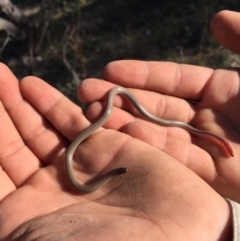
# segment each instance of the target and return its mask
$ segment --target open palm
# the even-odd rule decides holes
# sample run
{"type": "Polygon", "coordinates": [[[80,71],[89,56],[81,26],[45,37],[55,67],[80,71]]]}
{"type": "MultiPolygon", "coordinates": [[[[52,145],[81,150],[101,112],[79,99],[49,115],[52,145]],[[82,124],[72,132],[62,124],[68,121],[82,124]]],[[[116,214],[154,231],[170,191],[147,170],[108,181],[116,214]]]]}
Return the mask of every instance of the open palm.
{"type": "Polygon", "coordinates": [[[125,134],[112,130],[103,129],[81,144],[76,153],[78,166],[76,173],[79,180],[85,182],[100,172],[105,172],[116,167],[125,166],[129,168],[129,173],[116,178],[100,189],[90,194],[85,194],[75,191],[70,184],[66,175],[64,159],[65,149],[78,133],[89,124],[78,107],[56,90],[37,78],[29,77],[19,83],[6,66],[0,64],[0,113],[0,164],[2,168],[0,172],[0,240],[35,240],[39,241],[50,240],[174,240],[202,240],[208,238],[213,241],[222,233],[221,238],[228,237],[226,230],[230,230],[230,212],[228,203],[193,173],[180,163],[157,149],[125,134]],[[177,174],[172,175],[173,171],[177,174]]]}

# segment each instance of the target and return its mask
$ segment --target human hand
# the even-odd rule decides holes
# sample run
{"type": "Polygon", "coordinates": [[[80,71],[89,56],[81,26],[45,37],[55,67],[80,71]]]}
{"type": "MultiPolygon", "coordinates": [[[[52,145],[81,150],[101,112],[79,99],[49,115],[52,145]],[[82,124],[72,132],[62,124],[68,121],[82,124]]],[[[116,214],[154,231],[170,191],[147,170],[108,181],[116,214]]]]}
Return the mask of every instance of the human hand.
{"type": "MultiPolygon", "coordinates": [[[[186,131],[179,128],[166,128],[138,118],[137,113],[125,99],[116,98],[115,107],[112,116],[104,127],[119,130],[148,143],[162,150],[186,165],[206,181],[222,195],[236,201],[240,202],[239,190],[240,186],[239,166],[240,144],[240,116],[238,109],[240,96],[239,89],[239,69],[220,69],[216,70],[202,67],[164,62],[118,61],[105,66],[104,77],[109,83],[94,79],[90,79],[83,82],[79,89],[79,98],[85,103],[89,104],[93,103],[89,108],[87,115],[90,120],[94,121],[102,109],[102,105],[92,102],[103,101],[105,95],[114,84],[127,87],[147,110],[158,117],[171,120],[178,120],[190,124],[198,129],[207,130],[227,139],[234,151],[234,157],[228,158],[218,145],[202,137],[191,136],[186,131]],[[197,101],[195,105],[187,100],[197,101]]],[[[212,31],[218,40],[228,47],[240,53],[239,43],[240,37],[237,31],[240,25],[239,14],[225,11],[216,15],[211,24],[212,31]],[[221,33],[219,33],[219,26],[221,26],[221,33]]]]}
{"type": "Polygon", "coordinates": [[[1,63],[0,68],[0,164],[2,168],[0,172],[0,241],[22,240],[51,241],[62,240],[141,240],[229,240],[231,233],[231,218],[228,203],[196,175],[180,163],[156,148],[122,133],[112,130],[101,130],[82,143],[76,153],[78,167],[75,173],[80,181],[85,182],[97,173],[104,172],[116,167],[125,166],[129,168],[129,172],[123,176],[117,177],[95,192],[88,194],[83,194],[72,189],[66,174],[64,161],[65,149],[78,133],[89,125],[80,109],[56,90],[37,78],[31,77],[26,78],[19,83],[8,69],[1,63]]]}

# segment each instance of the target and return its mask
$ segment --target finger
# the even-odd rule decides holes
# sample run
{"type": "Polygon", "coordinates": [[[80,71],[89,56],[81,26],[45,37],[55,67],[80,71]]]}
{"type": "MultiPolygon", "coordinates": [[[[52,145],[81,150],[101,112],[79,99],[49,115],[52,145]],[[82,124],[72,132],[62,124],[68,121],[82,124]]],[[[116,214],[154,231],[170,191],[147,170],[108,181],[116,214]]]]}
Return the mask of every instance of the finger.
{"type": "Polygon", "coordinates": [[[0,155],[0,164],[5,172],[16,186],[20,185],[24,182],[37,170],[38,170],[41,163],[37,157],[26,147],[18,131],[14,122],[8,112],[13,112],[13,109],[17,109],[18,104],[23,100],[19,88],[18,81],[8,68],[4,65],[0,63],[0,86],[1,84],[0,93],[0,155]]]}
{"type": "Polygon", "coordinates": [[[109,90],[117,85],[114,84],[106,81],[92,78],[91,79],[87,79],[85,80],[78,86],[77,93],[78,98],[82,103],[87,104],[87,105],[96,101],[103,100],[107,95],[109,90]]]}
{"type": "Polygon", "coordinates": [[[49,85],[45,82],[38,78],[34,77],[28,77],[21,81],[20,87],[24,96],[39,113],[44,116],[44,118],[48,120],[55,129],[70,141],[73,140],[80,131],[85,128],[89,125],[89,121],[85,118],[83,114],[82,109],[67,98],[57,90],[49,85]]]}
{"type": "Polygon", "coordinates": [[[136,88],[154,91],[169,95],[173,95],[178,97],[195,100],[200,100],[203,94],[205,85],[211,77],[213,70],[209,68],[183,64],[179,64],[168,62],[149,62],[130,60],[124,60],[120,61],[117,61],[110,63],[105,67],[104,72],[104,76],[106,80],[122,86],[132,88],[136,88]]]}
{"type": "Polygon", "coordinates": [[[240,13],[231,11],[224,10],[216,14],[212,19],[210,23],[210,28],[212,33],[218,42],[230,50],[239,54],[240,54],[240,47],[239,43],[240,39],[240,13]]]}
{"type": "MultiPolygon", "coordinates": [[[[42,117],[30,103],[25,100],[20,91],[19,87],[19,83],[9,70],[6,71],[9,77],[13,81],[9,81],[6,75],[1,79],[2,84],[3,88],[1,88],[0,93],[1,99],[5,109],[13,122],[13,129],[17,128],[17,130],[21,136],[15,134],[15,139],[21,140],[23,149],[25,149],[24,145],[26,144],[29,148],[29,155],[34,156],[30,154],[32,152],[40,159],[44,162],[46,162],[49,160],[53,160],[53,157],[58,155],[58,154],[62,149],[64,141],[62,137],[54,129],[51,124],[42,117]]],[[[10,126],[7,131],[10,132],[10,126]]],[[[40,97],[43,98],[44,94],[40,97]]],[[[14,140],[12,137],[12,142],[14,140]]]]}
{"type": "MultiPolygon", "coordinates": [[[[169,96],[162,95],[154,92],[142,90],[134,89],[128,89],[135,97],[138,101],[147,111],[156,116],[164,119],[181,121],[187,123],[191,121],[195,114],[193,107],[190,103],[184,100],[177,98],[169,96]]],[[[88,104],[97,101],[103,101],[106,95],[112,87],[115,87],[111,83],[99,80],[94,79],[90,79],[84,81],[80,86],[78,90],[78,95],[81,100],[88,104]],[[96,90],[92,91],[92,86],[94,86],[96,90]]],[[[116,96],[114,101],[114,105],[119,108],[121,108],[135,115],[142,117],[129,100],[124,97],[120,96],[120,97],[116,96]]],[[[94,112],[93,108],[91,112],[94,112]]]]}

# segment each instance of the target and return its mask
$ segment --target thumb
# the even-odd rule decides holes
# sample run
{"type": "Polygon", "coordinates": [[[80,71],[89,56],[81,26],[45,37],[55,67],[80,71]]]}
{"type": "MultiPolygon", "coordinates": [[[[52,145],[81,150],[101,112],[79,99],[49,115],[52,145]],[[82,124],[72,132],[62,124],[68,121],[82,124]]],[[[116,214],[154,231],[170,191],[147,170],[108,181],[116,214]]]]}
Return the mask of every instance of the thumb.
{"type": "Polygon", "coordinates": [[[219,12],[212,18],[212,19],[210,23],[210,29],[213,35],[220,44],[232,51],[236,53],[240,54],[240,44],[239,46],[240,38],[240,13],[226,10],[223,11],[219,12]]]}

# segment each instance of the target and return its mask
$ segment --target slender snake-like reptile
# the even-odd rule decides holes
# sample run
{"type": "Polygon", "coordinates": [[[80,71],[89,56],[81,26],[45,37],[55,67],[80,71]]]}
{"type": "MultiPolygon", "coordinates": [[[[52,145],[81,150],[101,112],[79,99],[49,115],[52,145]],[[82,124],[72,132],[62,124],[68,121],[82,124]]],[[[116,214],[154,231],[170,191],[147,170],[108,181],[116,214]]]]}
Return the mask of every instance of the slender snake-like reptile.
{"type": "Polygon", "coordinates": [[[122,167],[120,168],[114,169],[108,172],[101,177],[95,183],[89,184],[84,185],[79,183],[74,174],[73,161],[73,156],[76,149],[82,141],[92,134],[106,122],[111,114],[113,106],[113,101],[115,96],[120,94],[126,96],[133,104],[138,111],[144,116],[153,122],[164,126],[179,127],[184,129],[193,134],[200,136],[207,137],[214,140],[216,142],[231,156],[234,156],[233,150],[229,144],[226,140],[210,132],[197,129],[185,123],[179,121],[169,120],[165,120],[157,117],[151,114],[141,106],[135,97],[123,87],[117,86],[110,90],[108,97],[105,111],[98,121],[94,123],[82,131],[73,141],[70,145],[67,150],[66,157],[66,163],[67,173],[70,180],[74,187],[78,190],[82,192],[89,193],[94,191],[102,186],[116,176],[127,172],[127,168],[122,167]]]}

